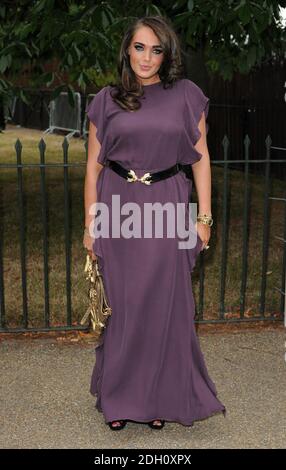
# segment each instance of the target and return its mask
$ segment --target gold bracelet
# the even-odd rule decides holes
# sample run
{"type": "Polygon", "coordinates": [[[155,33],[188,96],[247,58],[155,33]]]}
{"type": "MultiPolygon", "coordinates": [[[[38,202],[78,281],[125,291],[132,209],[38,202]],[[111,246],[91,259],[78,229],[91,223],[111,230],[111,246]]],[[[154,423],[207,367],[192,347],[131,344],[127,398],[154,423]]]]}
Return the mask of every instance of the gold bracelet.
{"type": "Polygon", "coordinates": [[[213,225],[213,220],[212,215],[204,214],[203,215],[199,214],[197,217],[197,221],[204,224],[211,226],[213,225]]]}

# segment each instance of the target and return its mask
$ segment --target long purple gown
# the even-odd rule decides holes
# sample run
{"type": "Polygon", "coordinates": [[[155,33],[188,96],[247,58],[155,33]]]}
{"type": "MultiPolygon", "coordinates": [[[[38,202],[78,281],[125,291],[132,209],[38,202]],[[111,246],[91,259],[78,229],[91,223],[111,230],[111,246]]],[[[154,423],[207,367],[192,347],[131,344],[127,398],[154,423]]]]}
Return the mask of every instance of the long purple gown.
{"type": "MultiPolygon", "coordinates": [[[[105,422],[121,419],[143,422],[159,419],[177,422],[190,427],[195,420],[203,419],[219,412],[227,413],[225,407],[218,399],[216,388],[208,373],[196,333],[194,321],[195,308],[190,275],[202,246],[202,241],[197,235],[195,247],[190,249],[178,249],[177,238],[113,238],[96,238],[93,247],[101,267],[107,296],[112,310],[104,335],[104,344],[95,348],[96,360],[91,378],[90,393],[97,398],[95,406],[105,416],[105,422]]],[[[105,165],[106,159],[115,160],[128,169],[133,169],[139,178],[147,171],[158,171],[172,166],[177,163],[192,164],[200,159],[201,155],[194,147],[200,136],[198,123],[204,110],[206,118],[209,107],[209,100],[195,83],[188,79],[179,79],[171,89],[164,89],[161,81],[144,87],[144,95],[140,99],[142,106],[137,112],[124,111],[110,96],[111,85],[104,87],[95,95],[85,110],[97,129],[97,137],[101,145],[98,162],[105,165]]],[[[188,204],[193,184],[182,171],[164,180],[148,185],[139,182],[129,183],[110,168],[104,166],[97,180],[97,201],[105,202],[111,208],[112,195],[120,195],[120,204],[135,202],[142,208],[144,202],[154,203],[179,202],[188,204]]]]}

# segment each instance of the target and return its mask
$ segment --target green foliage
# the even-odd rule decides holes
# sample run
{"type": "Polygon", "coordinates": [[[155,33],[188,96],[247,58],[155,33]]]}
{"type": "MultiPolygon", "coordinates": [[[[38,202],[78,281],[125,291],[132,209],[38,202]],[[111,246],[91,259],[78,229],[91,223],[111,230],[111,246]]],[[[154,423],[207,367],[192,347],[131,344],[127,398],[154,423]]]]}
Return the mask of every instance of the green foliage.
{"type": "Polygon", "coordinates": [[[84,90],[91,82],[99,86],[104,85],[104,76],[116,78],[117,56],[122,36],[127,26],[133,19],[146,15],[161,15],[169,17],[181,39],[183,48],[201,49],[206,64],[210,72],[216,72],[230,80],[234,72],[248,73],[251,69],[266,61],[284,57],[285,43],[285,33],[280,20],[279,6],[285,6],[286,1],[264,0],[178,0],[145,1],[129,0],[120,3],[116,0],[102,1],[87,0],[83,1],[64,0],[60,1],[50,0],[1,0],[0,12],[0,94],[7,95],[10,89],[19,94],[18,85],[20,76],[29,76],[29,88],[50,87],[68,91],[71,101],[75,88],[84,90]]]}

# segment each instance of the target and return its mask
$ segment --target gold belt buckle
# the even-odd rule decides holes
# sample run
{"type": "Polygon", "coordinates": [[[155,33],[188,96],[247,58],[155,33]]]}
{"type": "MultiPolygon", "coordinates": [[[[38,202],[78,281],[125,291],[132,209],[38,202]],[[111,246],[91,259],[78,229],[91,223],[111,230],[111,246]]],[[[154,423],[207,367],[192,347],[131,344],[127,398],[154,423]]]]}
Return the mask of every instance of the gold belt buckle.
{"type": "Polygon", "coordinates": [[[152,181],[148,179],[152,177],[151,176],[149,172],[144,174],[142,177],[138,178],[134,170],[131,169],[128,171],[128,175],[130,175],[127,179],[128,182],[132,182],[139,181],[142,183],[149,185],[153,182],[152,181]]]}

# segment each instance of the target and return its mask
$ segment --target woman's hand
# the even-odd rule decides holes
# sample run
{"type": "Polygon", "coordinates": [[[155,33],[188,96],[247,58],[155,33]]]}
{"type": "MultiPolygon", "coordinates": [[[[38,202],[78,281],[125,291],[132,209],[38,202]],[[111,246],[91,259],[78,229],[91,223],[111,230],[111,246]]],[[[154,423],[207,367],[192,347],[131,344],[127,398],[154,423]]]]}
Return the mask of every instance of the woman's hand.
{"type": "Polygon", "coordinates": [[[203,243],[202,250],[207,246],[211,235],[211,228],[209,225],[198,222],[196,222],[195,225],[196,231],[197,229],[198,234],[201,239],[203,243]]]}
{"type": "Polygon", "coordinates": [[[95,259],[96,261],[96,256],[94,252],[93,251],[92,247],[95,239],[92,237],[85,231],[83,239],[83,246],[87,249],[88,253],[94,261],[95,259]]]}

